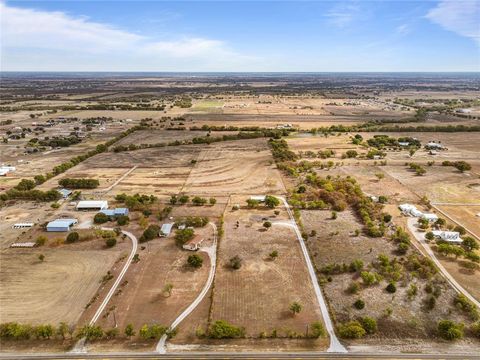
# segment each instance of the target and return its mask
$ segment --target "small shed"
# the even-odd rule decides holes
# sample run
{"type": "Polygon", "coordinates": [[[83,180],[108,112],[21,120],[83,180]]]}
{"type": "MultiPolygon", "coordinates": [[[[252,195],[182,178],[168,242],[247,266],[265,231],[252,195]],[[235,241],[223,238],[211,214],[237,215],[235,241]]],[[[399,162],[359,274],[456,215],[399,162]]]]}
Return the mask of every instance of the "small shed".
{"type": "Polygon", "coordinates": [[[108,209],[108,201],[102,200],[98,201],[79,201],[77,204],[76,209],[79,210],[101,210],[108,209]]]}
{"type": "Polygon", "coordinates": [[[202,242],[203,242],[204,238],[199,235],[195,235],[194,238],[189,241],[183,245],[183,249],[193,251],[195,251],[199,249],[202,242]]]}
{"type": "Polygon", "coordinates": [[[250,200],[254,200],[260,202],[265,202],[265,200],[266,196],[264,195],[256,195],[254,196],[250,196],[250,200]]]}
{"type": "Polygon", "coordinates": [[[125,216],[129,214],[129,209],[127,208],[115,208],[114,211],[114,215],[117,216],[125,216]]]}
{"type": "Polygon", "coordinates": [[[172,223],[166,223],[161,226],[161,228],[159,234],[160,237],[168,237],[170,234],[174,224],[172,223]]]}
{"type": "Polygon", "coordinates": [[[73,225],[78,223],[77,219],[57,219],[48,223],[46,228],[48,232],[68,232],[73,225]]]}
{"type": "Polygon", "coordinates": [[[72,193],[72,191],[68,189],[63,188],[56,190],[61,194],[64,199],[68,198],[72,193]]]}
{"type": "Polygon", "coordinates": [[[17,242],[19,243],[14,243],[9,246],[12,248],[32,248],[36,246],[37,244],[34,242],[17,242]]]}

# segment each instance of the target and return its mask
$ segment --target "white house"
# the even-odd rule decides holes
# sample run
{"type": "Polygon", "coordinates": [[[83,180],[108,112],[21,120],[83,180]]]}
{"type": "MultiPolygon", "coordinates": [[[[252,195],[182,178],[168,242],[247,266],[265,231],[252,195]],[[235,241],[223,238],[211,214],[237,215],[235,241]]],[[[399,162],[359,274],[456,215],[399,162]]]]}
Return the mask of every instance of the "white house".
{"type": "Polygon", "coordinates": [[[446,231],[434,230],[436,231],[432,231],[433,235],[441,240],[452,243],[456,243],[460,244],[464,241],[460,238],[460,236],[459,232],[450,231],[446,231]]]}
{"type": "Polygon", "coordinates": [[[199,249],[202,242],[203,242],[204,238],[198,235],[195,235],[194,238],[189,241],[183,245],[183,249],[193,251],[195,251],[199,249]]]}
{"type": "Polygon", "coordinates": [[[79,201],[77,204],[76,209],[79,210],[101,210],[108,209],[108,201],[102,200],[98,201],[79,201]]]}
{"type": "Polygon", "coordinates": [[[420,217],[424,214],[422,212],[415,208],[410,211],[410,215],[414,217],[420,217]]]}

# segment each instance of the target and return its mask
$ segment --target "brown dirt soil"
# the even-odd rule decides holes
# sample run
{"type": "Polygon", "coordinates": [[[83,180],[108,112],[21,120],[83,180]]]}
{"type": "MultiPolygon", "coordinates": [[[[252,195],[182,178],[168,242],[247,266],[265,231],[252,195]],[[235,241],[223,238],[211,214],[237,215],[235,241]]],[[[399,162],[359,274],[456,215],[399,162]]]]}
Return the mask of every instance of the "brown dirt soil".
{"type": "MultiPolygon", "coordinates": [[[[225,235],[220,242],[218,263],[211,315],[212,321],[223,319],[238,326],[244,326],[248,336],[258,337],[263,330],[269,333],[275,328],[283,336],[289,330],[304,334],[307,325],[322,319],[308,274],[299,245],[292,228],[282,225],[275,225],[266,232],[262,226],[262,218],[270,218],[272,222],[289,220],[284,209],[275,217],[272,210],[262,209],[255,210],[245,209],[230,211],[228,207],[224,217],[225,225],[225,235]],[[228,267],[228,260],[236,255],[242,257],[242,267],[238,270],[233,270],[228,267]],[[303,304],[303,311],[295,316],[291,314],[288,307],[294,300],[303,304]],[[268,255],[273,250],[279,251],[279,257],[273,261],[269,260],[268,255]],[[240,228],[235,229],[237,220],[240,228]]],[[[246,198],[233,197],[230,204],[244,204],[246,198]]]]}

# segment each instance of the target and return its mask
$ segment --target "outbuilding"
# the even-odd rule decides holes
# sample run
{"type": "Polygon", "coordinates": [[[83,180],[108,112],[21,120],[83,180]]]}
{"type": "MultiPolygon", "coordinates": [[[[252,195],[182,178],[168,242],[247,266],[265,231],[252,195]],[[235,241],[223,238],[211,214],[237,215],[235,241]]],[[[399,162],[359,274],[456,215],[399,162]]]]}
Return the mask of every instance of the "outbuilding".
{"type": "Polygon", "coordinates": [[[34,223],[16,223],[11,227],[14,229],[16,229],[29,228],[34,226],[34,223]]]}
{"type": "Polygon", "coordinates": [[[170,234],[174,224],[172,223],[166,223],[162,225],[159,234],[159,236],[164,237],[168,237],[170,234]]]}
{"type": "Polygon", "coordinates": [[[254,196],[250,196],[250,200],[254,200],[260,202],[265,202],[266,196],[264,195],[256,195],[254,196]]]}
{"type": "Polygon", "coordinates": [[[68,232],[72,226],[78,223],[77,219],[57,219],[48,223],[46,228],[48,232],[68,232]]]}
{"type": "Polygon", "coordinates": [[[102,200],[98,201],[79,201],[77,204],[76,209],[79,210],[101,210],[108,209],[108,201],[102,200]]]}
{"type": "Polygon", "coordinates": [[[100,210],[100,212],[110,217],[115,218],[121,216],[128,215],[129,211],[128,208],[117,208],[113,209],[108,209],[100,210]]]}
{"type": "Polygon", "coordinates": [[[422,219],[425,219],[429,221],[430,222],[434,222],[438,220],[438,216],[436,214],[430,213],[423,213],[421,216],[422,219]]]}
{"type": "Polygon", "coordinates": [[[189,241],[183,245],[183,249],[193,251],[195,251],[199,249],[201,244],[202,243],[204,239],[199,235],[195,235],[194,238],[189,241]]]}
{"type": "Polygon", "coordinates": [[[72,191],[68,189],[63,188],[56,190],[61,194],[64,199],[68,198],[72,193],[72,191]]]}
{"type": "Polygon", "coordinates": [[[460,244],[464,241],[460,238],[460,232],[435,230],[436,231],[432,231],[433,235],[439,239],[447,242],[460,244]]]}

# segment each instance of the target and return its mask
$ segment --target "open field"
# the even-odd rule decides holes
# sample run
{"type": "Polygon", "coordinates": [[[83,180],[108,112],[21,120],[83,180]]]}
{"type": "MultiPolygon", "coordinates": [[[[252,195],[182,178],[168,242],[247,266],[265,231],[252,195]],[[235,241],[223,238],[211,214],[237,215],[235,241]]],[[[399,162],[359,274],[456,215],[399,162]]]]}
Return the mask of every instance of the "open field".
{"type": "MultiPolygon", "coordinates": [[[[218,267],[214,285],[213,301],[210,316],[213,321],[223,319],[238,326],[244,326],[249,337],[259,337],[262,331],[269,335],[275,328],[282,337],[289,332],[304,333],[306,326],[316,321],[322,320],[306,267],[303,260],[299,245],[292,228],[286,225],[289,221],[285,210],[281,209],[279,215],[274,215],[272,210],[255,210],[243,209],[232,212],[228,207],[224,217],[225,236],[220,240],[218,267]],[[228,267],[228,259],[238,255],[243,260],[240,270],[233,270],[228,267]],[[303,310],[296,316],[292,315],[288,307],[295,300],[303,305],[303,310]],[[267,232],[262,226],[262,218],[269,218],[274,225],[267,232]],[[280,255],[273,261],[268,259],[268,254],[275,249],[280,255]],[[239,227],[235,228],[238,220],[239,227]]],[[[230,204],[244,203],[246,197],[233,197],[230,204]]]]}
{"type": "Polygon", "coordinates": [[[51,323],[56,324],[62,321],[75,325],[83,312],[86,305],[98,289],[102,277],[113,265],[120,255],[120,249],[106,250],[71,250],[66,247],[59,249],[51,248],[25,249],[10,249],[2,251],[0,255],[2,276],[0,282],[0,303],[0,322],[16,321],[34,324],[43,323],[51,323]],[[40,262],[37,258],[40,253],[45,254],[45,262],[40,262]]]}
{"type": "Polygon", "coordinates": [[[212,144],[198,154],[197,162],[193,168],[182,190],[187,193],[220,195],[237,194],[285,193],[285,189],[278,172],[272,165],[273,161],[265,139],[257,139],[243,141],[227,142],[212,144]]]}

